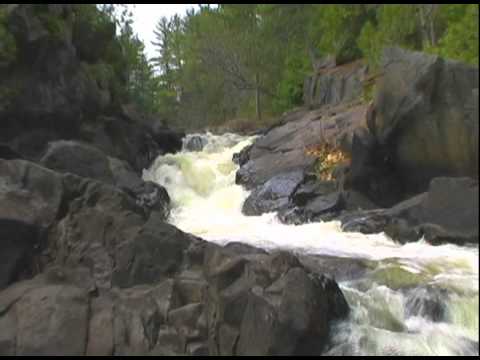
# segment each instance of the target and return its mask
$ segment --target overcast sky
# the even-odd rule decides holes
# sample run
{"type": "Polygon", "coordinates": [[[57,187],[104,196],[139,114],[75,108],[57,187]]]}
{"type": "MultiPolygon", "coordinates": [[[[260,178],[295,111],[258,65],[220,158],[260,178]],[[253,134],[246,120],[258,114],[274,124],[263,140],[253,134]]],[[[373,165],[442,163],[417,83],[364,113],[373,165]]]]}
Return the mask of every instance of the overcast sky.
{"type": "Polygon", "coordinates": [[[145,45],[145,49],[148,59],[156,56],[154,48],[150,42],[155,40],[153,32],[158,21],[163,16],[169,18],[175,14],[184,15],[187,9],[193,7],[197,8],[196,4],[133,4],[128,6],[133,14],[133,28],[145,45]]]}

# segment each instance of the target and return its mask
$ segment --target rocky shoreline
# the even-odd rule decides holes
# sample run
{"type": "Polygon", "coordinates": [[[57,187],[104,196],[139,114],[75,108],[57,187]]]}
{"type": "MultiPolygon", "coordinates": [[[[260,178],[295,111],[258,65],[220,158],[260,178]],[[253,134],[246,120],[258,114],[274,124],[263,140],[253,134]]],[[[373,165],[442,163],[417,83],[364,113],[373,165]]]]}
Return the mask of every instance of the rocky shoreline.
{"type": "MultiPolygon", "coordinates": [[[[0,162],[0,355],[232,355],[319,354],[328,340],[330,322],[347,316],[349,308],[336,282],[321,271],[305,267],[294,255],[279,252],[271,254],[239,244],[220,247],[183,232],[166,222],[170,208],[170,199],[165,189],[155,183],[143,181],[139,175],[158,155],[181,150],[183,134],[165,127],[160,120],[147,117],[128,105],[118,105],[109,90],[90,78],[85,69],[96,52],[84,53],[82,39],[69,37],[54,39],[42,27],[30,5],[10,7],[12,28],[19,44],[18,61],[2,72],[1,87],[16,82],[24,90],[12,94],[1,107],[0,162]],[[36,53],[36,66],[31,66],[27,58],[36,53]]],[[[68,18],[72,8],[62,5],[48,5],[45,11],[68,18]]]]}
{"type": "MultiPolygon", "coordinates": [[[[442,59],[436,56],[389,48],[384,55],[383,77],[378,82],[375,98],[369,105],[361,101],[341,101],[342,97],[329,94],[312,94],[309,98],[332,99],[331,103],[322,103],[319,109],[302,108],[284,115],[277,126],[267,131],[255,141],[254,145],[233,156],[240,166],[235,182],[253,190],[243,207],[244,214],[253,216],[277,210],[281,221],[292,224],[335,219],[342,222],[344,231],[357,231],[365,233],[385,232],[395,240],[402,242],[416,241],[423,237],[432,244],[449,243],[478,243],[478,68],[442,59]],[[319,180],[315,168],[319,161],[304,149],[325,144],[339,148],[348,155],[348,160],[337,164],[332,179],[319,180]]],[[[345,74],[339,71],[333,72],[339,76],[334,83],[351,84],[352,69],[345,74]]],[[[345,97],[350,100],[356,91],[357,99],[361,94],[359,88],[344,86],[345,97]]],[[[359,72],[363,72],[362,64],[357,64],[359,72]]],[[[325,87],[319,87],[316,91],[325,92],[325,87]]]]}
{"type": "MultiPolygon", "coordinates": [[[[332,324],[348,316],[350,308],[336,281],[356,278],[368,269],[360,260],[265,251],[235,242],[222,247],[181,231],[167,222],[170,206],[169,194],[161,185],[143,181],[138,174],[160,154],[181,150],[183,133],[166,128],[159,119],[148,118],[129,105],[114,104],[112,94],[86,75],[81,42],[70,37],[54,41],[42,31],[27,5],[11,9],[21,60],[2,75],[1,85],[13,83],[20,72],[23,92],[9,99],[9,106],[1,107],[0,168],[0,355],[320,355],[330,339],[332,324]],[[34,67],[27,62],[32,53],[38,56],[34,67]]],[[[327,72],[328,79],[310,79],[308,90],[334,92],[309,94],[310,107],[321,104],[321,109],[302,108],[285,115],[276,126],[266,131],[255,143],[233,158],[241,166],[236,181],[253,191],[244,206],[245,214],[256,215],[275,210],[286,223],[341,219],[345,231],[383,232],[400,241],[415,241],[423,236],[433,243],[478,243],[478,120],[478,83],[478,69],[430,56],[393,49],[386,54],[388,69],[372,106],[353,99],[360,88],[354,77],[366,69],[327,72]],[[338,145],[351,156],[351,163],[339,166],[334,180],[318,181],[314,173],[315,160],[304,149],[321,141],[338,145]]],[[[48,11],[69,15],[69,6],[49,5],[48,11]]],[[[204,145],[193,143],[194,150],[204,145]]]]}

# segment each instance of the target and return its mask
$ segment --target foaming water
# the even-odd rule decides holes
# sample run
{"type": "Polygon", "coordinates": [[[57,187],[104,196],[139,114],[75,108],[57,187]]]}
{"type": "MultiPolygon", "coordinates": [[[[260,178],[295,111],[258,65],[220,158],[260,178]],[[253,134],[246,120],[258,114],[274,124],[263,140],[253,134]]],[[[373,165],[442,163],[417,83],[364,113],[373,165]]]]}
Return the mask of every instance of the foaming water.
{"type": "Polygon", "coordinates": [[[241,212],[242,204],[250,193],[235,183],[235,174],[238,168],[232,161],[233,154],[250,144],[254,139],[231,134],[219,136],[204,134],[207,143],[202,152],[182,152],[159,157],[150,169],[144,171],[144,179],[154,181],[166,187],[172,199],[173,206],[170,222],[185,231],[222,245],[232,242],[242,242],[268,250],[285,249],[300,253],[367,259],[372,269],[361,281],[340,283],[342,289],[352,309],[349,319],[336,325],[329,352],[334,354],[379,355],[441,355],[478,354],[478,247],[461,247],[454,245],[431,246],[423,241],[402,245],[395,243],[383,234],[368,235],[342,232],[338,222],[321,222],[296,226],[280,224],[274,212],[260,216],[244,216],[241,212]],[[446,318],[440,322],[434,322],[418,317],[405,317],[405,304],[408,292],[414,287],[429,286],[448,290],[449,296],[443,300],[447,313],[446,318]]]}

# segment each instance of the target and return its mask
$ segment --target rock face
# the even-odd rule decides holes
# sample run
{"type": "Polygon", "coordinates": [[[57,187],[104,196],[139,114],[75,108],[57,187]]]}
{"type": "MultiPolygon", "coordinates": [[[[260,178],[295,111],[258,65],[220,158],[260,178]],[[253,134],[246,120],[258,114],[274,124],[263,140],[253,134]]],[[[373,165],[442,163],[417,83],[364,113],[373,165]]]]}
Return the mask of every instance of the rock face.
{"type": "MultiPolygon", "coordinates": [[[[294,255],[287,253],[268,254],[263,251],[239,244],[232,244],[224,248],[187,234],[164,222],[164,214],[141,206],[135,197],[109,184],[69,173],[60,173],[23,160],[0,160],[0,267],[0,355],[13,355],[271,355],[320,354],[329,336],[330,321],[346,317],[349,309],[341,291],[332,279],[303,265],[294,255]]],[[[121,161],[113,161],[113,174],[123,170],[121,161]]]]}
{"type": "Polygon", "coordinates": [[[479,204],[478,199],[478,181],[470,178],[433,178],[427,192],[419,195],[400,203],[389,209],[383,210],[374,210],[350,214],[342,218],[343,229],[347,231],[358,231],[366,233],[372,233],[384,231],[392,238],[401,242],[415,241],[423,237],[434,245],[448,242],[460,244],[469,243],[478,243],[479,230],[478,215],[479,204]]]}
{"type": "Polygon", "coordinates": [[[335,62],[330,64],[326,63],[324,68],[319,69],[317,73],[312,76],[306,77],[304,85],[304,104],[310,108],[314,108],[329,105],[337,105],[343,102],[350,102],[360,97],[363,92],[363,86],[362,82],[367,72],[367,66],[361,61],[352,63],[341,66],[335,66],[335,62]]]}
{"type": "Polygon", "coordinates": [[[244,213],[255,215],[270,211],[279,211],[280,221],[297,224],[310,221],[342,219],[345,230],[366,232],[387,231],[393,238],[413,241],[424,235],[433,242],[451,241],[460,243],[478,241],[478,224],[466,214],[478,214],[478,203],[467,197],[476,195],[469,181],[460,177],[478,178],[478,68],[430,55],[393,48],[385,50],[382,76],[378,82],[374,101],[370,104],[348,103],[360,89],[365,70],[359,62],[345,66],[327,66],[319,70],[318,80],[306,79],[306,107],[285,114],[276,125],[235,157],[240,166],[235,181],[253,191],[244,206],[244,213]],[[334,179],[328,183],[314,179],[315,167],[320,164],[304,150],[323,144],[335,145],[349,155],[349,161],[336,167],[332,174],[334,179]],[[281,186],[283,173],[303,173],[303,178],[297,185],[281,196],[274,196],[270,189],[281,186]],[[421,208],[420,214],[405,216],[405,208],[421,208]],[[353,86],[346,86],[346,79],[356,79],[353,86]],[[411,197],[426,192],[425,199],[411,197]],[[448,181],[439,177],[457,177],[448,181]],[[325,81],[325,87],[314,85],[325,81]],[[315,104],[315,94],[321,94],[315,104]],[[321,107],[313,111],[308,107],[321,107]],[[438,205],[448,203],[450,207],[438,205]]]}
{"type": "Polygon", "coordinates": [[[374,103],[374,111],[369,123],[371,131],[380,145],[389,147],[392,164],[405,185],[414,191],[424,191],[433,177],[442,176],[461,176],[478,177],[478,94],[479,68],[421,53],[410,52],[396,48],[386,49],[384,56],[384,75],[380,83],[374,103]]]}
{"type": "MultiPolygon", "coordinates": [[[[49,142],[57,140],[80,140],[93,145],[108,155],[126,160],[137,171],[142,171],[160,153],[177,151],[181,149],[183,135],[158,125],[157,119],[147,119],[130,109],[126,111],[119,98],[111,91],[112,85],[95,77],[98,72],[104,72],[108,62],[104,54],[107,48],[118,52],[118,58],[122,56],[122,48],[112,49],[117,45],[113,40],[115,29],[114,23],[87,29],[88,25],[78,13],[75,5],[48,5],[42,6],[19,4],[6,8],[8,29],[15,39],[17,49],[15,61],[6,65],[0,64],[0,116],[2,123],[0,142],[5,142],[19,157],[38,162],[49,142]],[[53,23],[59,26],[56,32],[52,30],[53,23]]],[[[120,82],[122,77],[117,74],[120,82]]]]}
{"type": "Polygon", "coordinates": [[[62,172],[67,172],[81,176],[100,180],[109,183],[113,183],[113,177],[110,170],[108,158],[99,150],[92,146],[72,141],[56,141],[49,144],[47,151],[40,161],[45,167],[62,172]]]}
{"type": "Polygon", "coordinates": [[[301,171],[306,174],[311,171],[315,161],[314,157],[306,154],[306,148],[326,142],[331,143],[343,143],[347,146],[352,135],[351,131],[358,127],[366,126],[365,119],[366,107],[361,105],[353,105],[345,109],[345,107],[312,111],[300,110],[287,115],[280,121],[280,125],[271,129],[268,133],[258,139],[249,151],[249,159],[237,172],[236,182],[245,186],[250,189],[263,184],[274,176],[283,173],[295,171],[301,171]]]}

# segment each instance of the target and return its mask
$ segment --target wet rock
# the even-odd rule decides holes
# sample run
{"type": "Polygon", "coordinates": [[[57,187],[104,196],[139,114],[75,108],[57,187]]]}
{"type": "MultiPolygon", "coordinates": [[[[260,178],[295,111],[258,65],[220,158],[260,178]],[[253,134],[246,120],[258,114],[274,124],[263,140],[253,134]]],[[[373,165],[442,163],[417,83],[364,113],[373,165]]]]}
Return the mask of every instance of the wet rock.
{"type": "Polygon", "coordinates": [[[346,281],[358,279],[363,277],[371,267],[368,261],[363,259],[345,258],[341,257],[313,255],[299,255],[300,262],[311,272],[318,274],[325,274],[331,277],[337,281],[346,281]]]}
{"type": "Polygon", "coordinates": [[[238,153],[233,154],[232,161],[240,166],[243,166],[249,159],[249,153],[253,145],[249,145],[244,148],[238,153]]]}
{"type": "Polygon", "coordinates": [[[146,182],[141,179],[126,162],[113,158],[109,157],[109,163],[113,176],[115,185],[125,191],[136,199],[137,204],[145,209],[145,211],[148,215],[152,210],[163,214],[165,220],[168,218],[170,211],[170,198],[165,188],[158,184],[148,181],[146,182]]]}
{"type": "Polygon", "coordinates": [[[470,178],[435,178],[431,182],[427,192],[413,197],[398,204],[388,209],[383,209],[351,212],[340,216],[343,231],[357,231],[365,233],[376,233],[384,231],[393,239],[403,243],[417,240],[423,237],[432,244],[452,243],[461,244],[478,242],[478,181],[470,178]]]}
{"type": "Polygon", "coordinates": [[[339,211],[343,209],[345,205],[345,202],[341,193],[334,193],[326,195],[317,197],[308,202],[305,207],[304,210],[308,217],[312,219],[317,218],[325,214],[339,211]]]}
{"type": "Polygon", "coordinates": [[[278,175],[269,180],[264,184],[256,188],[245,201],[242,211],[245,215],[259,215],[263,213],[280,210],[288,206],[290,197],[298,186],[303,180],[304,175],[301,171],[297,171],[278,175]]]}
{"type": "Polygon", "coordinates": [[[191,136],[187,136],[185,139],[183,147],[185,150],[190,151],[197,152],[202,151],[205,146],[208,142],[206,138],[199,135],[195,135],[191,136]]]}
{"type": "Polygon", "coordinates": [[[182,140],[185,136],[184,132],[171,129],[165,126],[159,121],[152,120],[148,122],[152,124],[151,127],[153,132],[152,136],[155,141],[158,145],[160,149],[163,153],[174,153],[180,151],[182,148],[182,140]]]}
{"type": "Polygon", "coordinates": [[[448,299],[448,292],[443,289],[428,287],[422,287],[411,290],[405,304],[405,314],[407,317],[412,316],[419,316],[435,322],[441,322],[446,320],[447,315],[447,311],[445,303],[448,299]]]}
{"type": "Polygon", "coordinates": [[[332,193],[336,191],[336,185],[334,181],[320,181],[315,178],[308,178],[305,182],[300,185],[292,196],[292,201],[295,205],[300,206],[305,206],[307,202],[318,196],[326,195],[332,193]]]}

